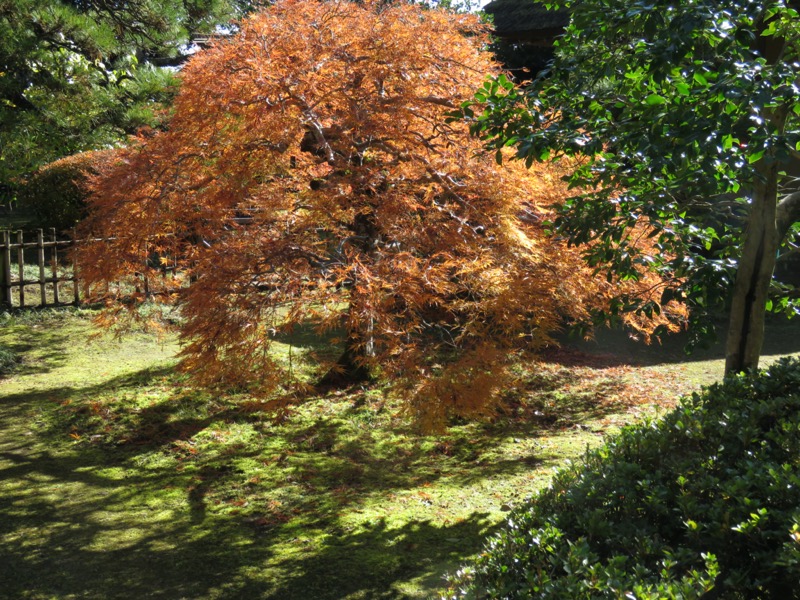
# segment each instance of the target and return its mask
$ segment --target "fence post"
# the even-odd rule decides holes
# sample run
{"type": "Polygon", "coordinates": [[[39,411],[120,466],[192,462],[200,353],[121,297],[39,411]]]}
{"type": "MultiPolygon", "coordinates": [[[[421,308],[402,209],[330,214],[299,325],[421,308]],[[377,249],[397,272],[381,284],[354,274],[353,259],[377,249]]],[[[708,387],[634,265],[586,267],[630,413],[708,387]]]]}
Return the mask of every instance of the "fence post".
{"type": "Polygon", "coordinates": [[[0,298],[0,305],[4,305],[8,309],[12,309],[11,278],[11,240],[9,231],[2,231],[2,238],[3,243],[2,248],[2,252],[0,255],[0,286],[2,294],[0,298]]]}
{"type": "Polygon", "coordinates": [[[58,305],[60,304],[58,284],[59,283],[58,274],[58,247],[55,229],[52,229],[52,239],[53,243],[52,247],[51,264],[53,282],[54,304],[58,305]]]}
{"type": "Polygon", "coordinates": [[[37,237],[37,260],[39,268],[40,303],[41,307],[47,306],[46,287],[45,260],[45,251],[43,230],[38,228],[37,237]]]}
{"type": "Polygon", "coordinates": [[[19,285],[19,302],[20,308],[25,308],[25,290],[24,267],[24,236],[23,231],[19,230],[17,233],[17,244],[18,248],[17,251],[18,263],[19,285]]]}
{"type": "Polygon", "coordinates": [[[72,235],[72,240],[71,249],[73,272],[72,279],[73,277],[73,303],[76,307],[80,305],[79,285],[78,276],[77,249],[78,240],[77,230],[73,228],[72,235]]]}

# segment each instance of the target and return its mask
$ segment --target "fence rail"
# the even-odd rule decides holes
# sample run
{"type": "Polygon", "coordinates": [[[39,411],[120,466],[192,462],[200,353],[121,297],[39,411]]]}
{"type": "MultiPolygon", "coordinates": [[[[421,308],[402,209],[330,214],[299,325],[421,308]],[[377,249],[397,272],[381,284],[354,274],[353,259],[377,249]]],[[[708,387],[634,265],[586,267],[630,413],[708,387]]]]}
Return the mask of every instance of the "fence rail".
{"type": "Polygon", "coordinates": [[[46,240],[44,230],[35,231],[35,241],[26,241],[26,234],[22,231],[11,232],[3,231],[0,240],[0,305],[9,308],[23,308],[35,306],[59,306],[69,304],[78,305],[80,300],[76,266],[65,263],[66,250],[75,243],[71,240],[58,239],[55,230],[51,230],[46,240]]]}

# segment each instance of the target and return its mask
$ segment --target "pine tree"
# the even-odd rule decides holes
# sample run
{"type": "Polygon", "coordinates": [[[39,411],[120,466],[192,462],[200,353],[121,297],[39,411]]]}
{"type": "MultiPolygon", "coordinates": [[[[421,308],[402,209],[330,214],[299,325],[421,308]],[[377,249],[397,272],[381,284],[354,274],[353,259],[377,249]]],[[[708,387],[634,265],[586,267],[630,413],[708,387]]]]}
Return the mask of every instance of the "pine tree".
{"type": "Polygon", "coordinates": [[[206,0],[199,2],[186,2],[182,0],[137,0],[126,2],[110,0],[0,0],[0,184],[8,195],[39,166],[75,152],[105,147],[119,142],[142,126],[156,126],[162,121],[177,86],[174,69],[164,68],[164,64],[176,64],[196,36],[214,32],[218,26],[239,18],[251,3],[234,0],[206,0]]]}

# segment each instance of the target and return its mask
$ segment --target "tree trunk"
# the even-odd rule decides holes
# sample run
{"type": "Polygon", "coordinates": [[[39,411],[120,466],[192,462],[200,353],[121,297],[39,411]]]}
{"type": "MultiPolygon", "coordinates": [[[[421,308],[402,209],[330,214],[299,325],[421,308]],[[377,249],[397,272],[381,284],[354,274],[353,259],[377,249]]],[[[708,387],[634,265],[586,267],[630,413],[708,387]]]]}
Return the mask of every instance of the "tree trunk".
{"type": "Polygon", "coordinates": [[[764,323],[769,289],[776,261],[779,239],[776,223],[779,165],[776,161],[761,159],[754,187],[751,211],[747,221],[741,257],[739,262],[733,294],[727,338],[725,376],[757,369],[764,338],[764,323]]]}
{"type": "Polygon", "coordinates": [[[368,382],[372,380],[372,375],[364,360],[366,357],[363,346],[357,345],[351,337],[346,342],[344,351],[335,364],[317,383],[317,387],[344,387],[359,383],[368,382]]]}
{"type": "MultiPolygon", "coordinates": [[[[777,258],[778,247],[792,225],[800,215],[800,197],[797,192],[791,193],[778,205],[778,185],[781,171],[791,164],[792,160],[780,162],[772,149],[757,162],[751,212],[747,221],[743,246],[733,293],[726,349],[725,376],[756,369],[758,364],[764,339],[764,326],[769,289],[777,258]]],[[[786,39],[772,36],[760,36],[757,43],[758,50],[770,66],[785,59],[786,39]]],[[[786,104],[762,112],[778,137],[783,135],[791,105],[786,104]]]]}
{"type": "MultiPolygon", "coordinates": [[[[372,381],[373,377],[368,361],[375,357],[374,318],[370,315],[361,326],[352,326],[352,319],[348,319],[351,323],[351,329],[345,342],[345,348],[342,354],[334,365],[322,378],[317,385],[321,387],[343,387],[354,384],[372,381]]],[[[363,298],[359,298],[357,287],[355,285],[351,292],[351,297],[348,309],[352,316],[352,311],[365,311],[365,304],[368,308],[368,303],[363,298]]]]}

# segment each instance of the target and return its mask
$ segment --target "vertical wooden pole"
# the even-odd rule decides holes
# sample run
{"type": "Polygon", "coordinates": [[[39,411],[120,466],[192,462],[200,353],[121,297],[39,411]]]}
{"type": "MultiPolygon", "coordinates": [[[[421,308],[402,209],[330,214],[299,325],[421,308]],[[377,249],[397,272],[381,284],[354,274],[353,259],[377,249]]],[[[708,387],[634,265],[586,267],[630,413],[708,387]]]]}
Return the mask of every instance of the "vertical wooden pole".
{"type": "Polygon", "coordinates": [[[148,272],[149,249],[149,245],[145,241],[144,252],[144,262],[142,274],[143,280],[143,290],[145,299],[149,299],[150,295],[148,272]]]}
{"type": "Polygon", "coordinates": [[[51,257],[52,261],[51,263],[54,295],[54,302],[56,305],[60,304],[59,294],[58,261],[57,240],[55,230],[54,228],[52,231],[53,248],[51,257]]]}
{"type": "Polygon", "coordinates": [[[10,232],[3,230],[2,235],[3,246],[2,247],[2,259],[0,259],[2,269],[0,269],[0,284],[2,284],[2,296],[0,299],[0,303],[6,306],[6,308],[11,309],[12,305],[11,280],[11,241],[10,232]]]}
{"type": "Polygon", "coordinates": [[[19,302],[20,308],[25,308],[25,290],[24,267],[24,236],[21,230],[17,232],[17,253],[18,263],[19,285],[19,302]]]}
{"type": "Polygon", "coordinates": [[[45,263],[45,251],[43,230],[39,229],[37,233],[37,260],[39,268],[40,303],[40,306],[45,307],[47,303],[45,263]]]}
{"type": "Polygon", "coordinates": [[[76,249],[78,243],[77,236],[77,231],[73,229],[71,242],[72,252],[72,262],[73,272],[72,276],[73,288],[73,304],[77,307],[80,303],[80,299],[78,275],[78,265],[76,257],[77,254],[76,249]]]}

